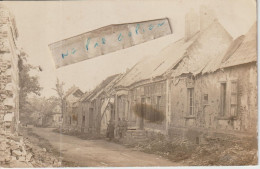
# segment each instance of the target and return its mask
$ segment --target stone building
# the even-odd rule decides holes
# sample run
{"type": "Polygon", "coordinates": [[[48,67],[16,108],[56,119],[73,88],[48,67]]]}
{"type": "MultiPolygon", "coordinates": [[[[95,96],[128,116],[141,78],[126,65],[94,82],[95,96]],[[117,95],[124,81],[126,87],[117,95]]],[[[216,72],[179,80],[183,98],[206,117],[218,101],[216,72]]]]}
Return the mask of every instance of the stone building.
{"type": "Polygon", "coordinates": [[[238,38],[234,40],[216,18],[213,13],[202,7],[199,20],[193,17],[196,16],[187,14],[185,23],[189,28],[185,30],[185,37],[170,45],[154,57],[146,58],[138,63],[119,81],[115,87],[116,92],[115,101],[115,114],[116,118],[126,118],[128,122],[128,126],[147,131],[155,131],[175,137],[190,138],[198,143],[205,132],[231,134],[235,133],[242,135],[249,132],[256,134],[257,116],[257,71],[256,62],[257,58],[256,53],[256,25],[253,26],[247,35],[238,38]],[[199,31],[195,31],[198,27],[193,21],[200,21],[199,31]],[[191,20],[192,24],[188,24],[191,20]]]}
{"type": "Polygon", "coordinates": [[[17,47],[17,43],[18,33],[16,26],[15,19],[13,15],[4,6],[0,5],[0,126],[1,130],[6,131],[10,131],[14,132],[14,131],[18,130],[19,118],[19,74],[18,65],[19,51],[17,47]]]}
{"type": "Polygon", "coordinates": [[[80,99],[83,94],[83,92],[77,87],[74,86],[69,89],[68,90],[65,95],[63,99],[63,116],[63,127],[67,129],[71,129],[76,127],[77,125],[77,116],[75,111],[76,107],[74,106],[74,102],[75,103],[80,99]]]}
{"type": "MultiPolygon", "coordinates": [[[[209,52],[203,59],[203,44],[213,44],[213,42],[202,43],[205,40],[200,41],[200,46],[196,46],[187,52],[187,56],[183,57],[176,68],[173,69],[171,75],[172,82],[170,86],[171,90],[170,99],[171,97],[170,118],[171,125],[169,133],[173,135],[173,137],[180,136],[184,138],[188,138],[198,142],[208,133],[213,134],[228,134],[243,135],[245,134],[256,135],[257,119],[257,68],[256,63],[257,59],[256,50],[256,25],[254,25],[246,35],[239,37],[230,44],[228,38],[226,43],[231,45],[227,48],[227,45],[223,51],[218,54],[220,45],[225,43],[214,44],[214,50],[204,46],[205,51],[209,50],[218,52],[210,57],[209,52]]],[[[212,28],[216,30],[217,26],[213,23],[212,28]]],[[[221,37],[222,34],[218,33],[218,37],[221,37]]],[[[206,41],[210,38],[207,36],[206,41]]],[[[216,42],[216,37],[213,41],[216,42]]],[[[212,33],[215,34],[214,30],[212,33]]]]}
{"type": "MultiPolygon", "coordinates": [[[[117,93],[116,96],[116,116],[127,119],[129,126],[136,127],[136,129],[143,129],[157,131],[166,134],[168,131],[170,123],[171,110],[170,108],[173,101],[170,98],[170,92],[171,80],[170,73],[178,64],[181,59],[187,56],[189,52],[193,53],[196,60],[202,60],[202,62],[207,63],[211,57],[224,52],[229,46],[233,39],[229,35],[215,18],[212,11],[207,13],[213,15],[205,17],[202,13],[208,10],[203,8],[201,11],[200,18],[193,10],[185,16],[185,37],[171,44],[155,56],[151,56],[137,63],[122,79],[116,86],[117,93]],[[196,50],[202,46],[203,44],[203,51],[196,50]],[[199,30],[200,26],[203,30],[199,30]],[[215,34],[219,34],[217,38],[215,34]]],[[[193,66],[198,67],[202,64],[201,63],[197,63],[198,64],[193,66]]]]}
{"type": "Polygon", "coordinates": [[[157,132],[165,134],[171,137],[178,137],[192,140],[197,143],[201,141],[205,135],[224,134],[232,134],[241,136],[247,134],[256,135],[257,119],[257,86],[256,23],[245,36],[243,35],[234,40],[231,36],[225,29],[215,16],[214,12],[203,6],[197,16],[193,10],[185,16],[185,34],[183,38],[171,44],[156,55],[144,58],[123,75],[110,77],[105,80],[91,92],[84,95],[79,101],[74,104],[77,117],[77,130],[83,132],[104,133],[107,126],[106,124],[110,119],[115,120],[115,125],[119,124],[119,119],[125,119],[128,124],[128,133],[132,136],[137,136],[149,134],[151,132],[157,132]]]}
{"type": "Polygon", "coordinates": [[[85,94],[77,103],[77,107],[76,111],[78,116],[78,125],[77,130],[81,132],[90,133],[99,133],[104,134],[107,128],[107,125],[110,119],[115,120],[114,99],[114,86],[122,76],[122,74],[117,74],[108,77],[99,84],[94,90],[90,92],[85,94]]]}

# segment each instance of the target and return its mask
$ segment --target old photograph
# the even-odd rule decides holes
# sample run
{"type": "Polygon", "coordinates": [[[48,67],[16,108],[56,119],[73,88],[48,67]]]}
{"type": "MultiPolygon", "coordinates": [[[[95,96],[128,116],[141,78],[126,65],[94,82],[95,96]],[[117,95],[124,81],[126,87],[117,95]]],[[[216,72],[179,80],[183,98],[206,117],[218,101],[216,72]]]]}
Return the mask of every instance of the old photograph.
{"type": "Polygon", "coordinates": [[[85,1],[0,1],[0,168],[93,167],[129,167],[198,166],[258,166],[258,105],[257,30],[257,0],[128,0],[124,1],[110,0],[85,1]]]}

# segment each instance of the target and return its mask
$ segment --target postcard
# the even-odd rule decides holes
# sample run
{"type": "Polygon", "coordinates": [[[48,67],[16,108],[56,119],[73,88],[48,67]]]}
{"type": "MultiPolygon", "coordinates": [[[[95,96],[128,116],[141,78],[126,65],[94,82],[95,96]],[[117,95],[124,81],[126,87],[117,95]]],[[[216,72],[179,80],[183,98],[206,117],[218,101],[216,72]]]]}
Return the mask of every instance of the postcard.
{"type": "Polygon", "coordinates": [[[128,0],[124,1],[108,0],[90,1],[0,1],[0,167],[6,168],[73,167],[142,167],[205,166],[247,166],[258,165],[258,143],[257,30],[257,0],[128,0]]]}

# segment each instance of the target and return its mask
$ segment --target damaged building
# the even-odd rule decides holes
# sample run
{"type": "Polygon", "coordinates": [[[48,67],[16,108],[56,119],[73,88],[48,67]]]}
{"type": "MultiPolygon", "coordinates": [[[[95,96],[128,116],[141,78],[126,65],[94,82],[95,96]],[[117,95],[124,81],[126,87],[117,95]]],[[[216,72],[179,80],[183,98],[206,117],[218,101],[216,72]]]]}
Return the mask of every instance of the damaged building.
{"type": "Polygon", "coordinates": [[[198,16],[194,11],[190,11],[185,18],[185,34],[183,38],[171,44],[156,55],[144,58],[125,73],[108,77],[92,91],[81,96],[82,97],[73,103],[74,110],[76,117],[74,129],[81,132],[88,133],[105,133],[109,120],[114,120],[117,127],[119,120],[127,120],[128,132],[132,136],[136,133],[145,137],[151,132],[161,133],[173,137],[178,137],[192,140],[198,143],[202,140],[205,135],[224,134],[246,135],[247,134],[256,135],[257,119],[257,85],[256,24],[254,24],[247,34],[234,39],[225,29],[215,16],[214,12],[205,7],[201,7],[198,16]]]}
{"type": "Polygon", "coordinates": [[[78,88],[79,87],[74,86],[69,89],[68,90],[65,95],[63,99],[62,117],[63,121],[62,123],[64,128],[67,129],[72,129],[76,127],[77,125],[77,115],[75,111],[76,107],[75,108],[75,103],[79,100],[84,93],[78,88]]]}
{"type": "Polygon", "coordinates": [[[14,16],[4,6],[0,5],[0,131],[10,132],[14,132],[18,130],[19,118],[19,76],[18,63],[20,52],[17,47],[17,43],[18,33],[14,16]]]}
{"type": "Polygon", "coordinates": [[[256,134],[257,118],[257,68],[256,63],[257,59],[256,50],[256,23],[245,36],[241,36],[234,40],[217,19],[207,8],[201,8],[200,15],[194,18],[194,11],[186,15],[186,22],[185,37],[168,46],[156,56],[144,59],[135,65],[122,79],[116,86],[115,109],[115,119],[124,118],[128,120],[128,126],[145,131],[154,131],[169,135],[173,137],[178,136],[184,138],[189,138],[199,143],[201,137],[207,132],[214,133],[247,133],[250,131],[256,134]]]}
{"type": "Polygon", "coordinates": [[[108,77],[104,80],[93,90],[83,95],[80,100],[76,103],[77,107],[76,111],[78,116],[78,123],[77,130],[81,132],[90,133],[99,133],[104,134],[107,128],[108,121],[115,118],[114,101],[114,86],[122,76],[122,74],[117,74],[108,77]]]}
{"type": "MultiPolygon", "coordinates": [[[[219,46],[225,43],[221,42],[217,45],[215,36],[214,41],[208,43],[219,48],[213,49],[208,48],[207,43],[203,43],[203,37],[198,45],[191,46],[184,57],[182,58],[177,67],[172,70],[170,87],[171,91],[170,96],[171,101],[170,110],[171,111],[170,120],[171,127],[169,133],[173,135],[191,139],[197,142],[205,135],[209,134],[250,134],[256,135],[257,119],[257,67],[256,63],[257,59],[256,50],[256,23],[245,36],[241,36],[234,40],[229,42],[228,38],[226,40],[228,46],[220,52],[219,46]],[[206,52],[210,50],[211,55],[206,52]],[[212,51],[217,51],[214,55],[212,51]]],[[[218,26],[214,22],[211,28],[216,29],[218,26]]],[[[225,36],[229,37],[226,31],[225,36]]],[[[213,35],[216,33],[213,31],[213,35]]],[[[207,40],[209,39],[207,35],[207,40]]]]}

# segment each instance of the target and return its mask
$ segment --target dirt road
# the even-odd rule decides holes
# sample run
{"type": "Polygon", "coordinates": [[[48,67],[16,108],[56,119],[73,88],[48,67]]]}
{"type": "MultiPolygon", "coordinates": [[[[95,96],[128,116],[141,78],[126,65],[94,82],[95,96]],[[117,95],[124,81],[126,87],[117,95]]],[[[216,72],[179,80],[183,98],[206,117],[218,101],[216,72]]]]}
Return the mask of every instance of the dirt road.
{"type": "Polygon", "coordinates": [[[122,167],[129,166],[180,166],[180,164],[175,163],[156,155],[148,154],[141,152],[113,143],[103,140],[83,140],[75,137],[52,132],[52,129],[48,128],[33,128],[33,132],[43,138],[47,139],[54,148],[61,152],[61,156],[64,160],[73,162],[82,167],[97,166],[103,166],[103,167],[107,166],[111,167],[114,166],[122,167]]]}

